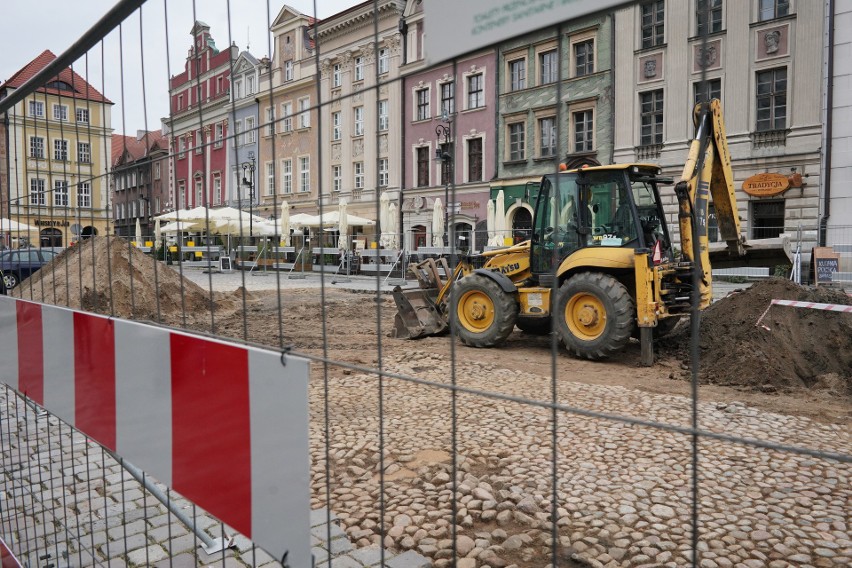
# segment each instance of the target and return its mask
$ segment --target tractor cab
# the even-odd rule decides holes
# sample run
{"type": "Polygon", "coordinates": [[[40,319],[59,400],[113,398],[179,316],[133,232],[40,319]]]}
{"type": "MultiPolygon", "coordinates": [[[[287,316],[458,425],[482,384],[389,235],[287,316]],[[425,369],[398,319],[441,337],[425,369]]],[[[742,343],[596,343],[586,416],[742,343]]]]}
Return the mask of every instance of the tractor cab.
{"type": "Polygon", "coordinates": [[[531,273],[538,276],[552,274],[567,257],[582,249],[645,248],[652,250],[661,258],[671,257],[670,241],[657,186],[672,181],[658,176],[659,168],[651,165],[617,165],[613,166],[592,167],[549,175],[543,178],[535,207],[534,225],[530,246],[531,273]]]}

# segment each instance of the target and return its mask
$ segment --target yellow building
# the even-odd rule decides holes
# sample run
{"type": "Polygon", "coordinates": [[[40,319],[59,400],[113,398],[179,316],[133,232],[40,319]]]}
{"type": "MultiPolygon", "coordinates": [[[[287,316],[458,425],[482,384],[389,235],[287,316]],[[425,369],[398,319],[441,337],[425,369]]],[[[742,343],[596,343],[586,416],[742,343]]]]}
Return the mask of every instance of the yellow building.
{"type": "MultiPolygon", "coordinates": [[[[14,106],[7,114],[5,160],[8,164],[8,185],[2,186],[2,216],[33,227],[34,231],[11,234],[22,245],[63,247],[89,236],[108,233],[110,224],[108,169],[111,152],[111,102],[71,69],[65,69],[55,78],[14,106]]],[[[9,95],[57,57],[47,49],[0,86],[0,99],[9,95]]]]}

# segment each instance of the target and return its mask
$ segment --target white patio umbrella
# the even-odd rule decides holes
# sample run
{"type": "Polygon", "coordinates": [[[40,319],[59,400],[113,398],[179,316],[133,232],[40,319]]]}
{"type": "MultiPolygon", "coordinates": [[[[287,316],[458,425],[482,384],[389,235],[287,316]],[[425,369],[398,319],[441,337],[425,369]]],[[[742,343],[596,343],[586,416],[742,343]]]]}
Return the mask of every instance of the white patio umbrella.
{"type": "Polygon", "coordinates": [[[490,245],[495,238],[495,234],[494,230],[495,226],[495,206],[493,200],[489,199],[487,203],[487,213],[486,224],[488,244],[490,245]]]}
{"type": "Polygon", "coordinates": [[[137,218],[135,225],[134,241],[137,247],[143,246],[144,244],[142,241],[141,227],[139,218],[137,218]]]}
{"type": "Polygon", "coordinates": [[[208,213],[208,217],[212,233],[227,235],[248,235],[254,232],[254,224],[260,225],[266,221],[263,217],[251,214],[247,211],[243,211],[230,207],[225,207],[218,209],[211,209],[208,213]]]}
{"type": "Polygon", "coordinates": [[[285,199],[281,204],[281,212],[279,221],[282,246],[290,246],[290,228],[291,224],[290,215],[290,206],[285,199]]]}
{"type": "Polygon", "coordinates": [[[433,205],[432,231],[433,237],[433,247],[444,247],[444,242],[443,235],[445,226],[444,217],[444,209],[440,198],[436,198],[433,205]]]}
{"type": "Polygon", "coordinates": [[[339,239],[338,244],[338,249],[344,250],[348,250],[348,241],[347,237],[348,229],[348,222],[347,203],[345,199],[341,199],[339,203],[339,209],[338,213],[339,217],[338,222],[339,239]]]}
{"type": "Polygon", "coordinates": [[[39,229],[36,227],[31,225],[6,218],[0,218],[0,232],[22,233],[21,232],[27,233],[32,232],[38,233],[39,229]]]}
{"type": "Polygon", "coordinates": [[[179,222],[175,221],[162,226],[160,231],[163,233],[174,233],[198,230],[199,226],[196,224],[183,221],[179,222]]]}
{"type": "Polygon", "coordinates": [[[505,210],[505,198],[503,190],[500,190],[497,196],[495,206],[495,246],[505,246],[505,240],[508,235],[505,210]]]}
{"type": "Polygon", "coordinates": [[[154,217],[163,221],[176,221],[196,223],[199,222],[203,223],[206,217],[207,208],[202,206],[191,209],[180,209],[154,217]]]}
{"type": "Polygon", "coordinates": [[[394,250],[398,248],[398,206],[393,202],[389,204],[387,228],[388,240],[387,248],[394,250]]]}
{"type": "Polygon", "coordinates": [[[379,240],[380,245],[386,247],[388,246],[387,241],[389,236],[387,228],[389,221],[388,219],[389,215],[390,198],[387,192],[383,192],[380,197],[379,220],[380,228],[381,232],[379,240]]]}

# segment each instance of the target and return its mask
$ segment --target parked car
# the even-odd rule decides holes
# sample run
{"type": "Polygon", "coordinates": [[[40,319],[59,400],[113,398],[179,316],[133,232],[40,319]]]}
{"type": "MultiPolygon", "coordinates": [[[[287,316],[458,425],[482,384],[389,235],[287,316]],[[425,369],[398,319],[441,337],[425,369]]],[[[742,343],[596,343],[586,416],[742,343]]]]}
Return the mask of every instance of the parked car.
{"type": "Polygon", "coordinates": [[[30,249],[7,250],[0,253],[0,271],[2,271],[5,287],[10,290],[16,287],[20,281],[27,278],[53,259],[57,253],[51,250],[30,248],[30,249]]]}

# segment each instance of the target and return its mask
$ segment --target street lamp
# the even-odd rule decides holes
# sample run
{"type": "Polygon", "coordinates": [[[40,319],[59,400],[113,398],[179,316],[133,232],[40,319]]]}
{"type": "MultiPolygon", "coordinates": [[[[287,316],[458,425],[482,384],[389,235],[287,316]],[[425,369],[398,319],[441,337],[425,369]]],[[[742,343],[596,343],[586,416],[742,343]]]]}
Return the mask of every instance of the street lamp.
{"type": "Polygon", "coordinates": [[[250,238],[253,238],[253,226],[252,222],[253,218],[253,204],[254,196],[253,192],[254,186],[254,178],[256,166],[255,156],[253,151],[248,151],[248,162],[242,162],[243,176],[242,185],[249,189],[249,193],[250,201],[249,205],[250,209],[250,217],[249,221],[250,227],[250,238]]]}
{"type": "Polygon", "coordinates": [[[444,206],[445,204],[444,219],[445,229],[447,237],[446,244],[450,247],[450,238],[451,232],[449,224],[449,211],[450,205],[448,200],[449,196],[449,189],[453,172],[453,149],[451,137],[452,132],[450,127],[452,119],[446,111],[442,114],[441,121],[447,124],[438,124],[436,127],[436,134],[438,138],[438,145],[436,148],[436,160],[440,160],[443,164],[445,175],[445,195],[444,206]],[[443,143],[440,142],[443,136],[443,143]]]}

